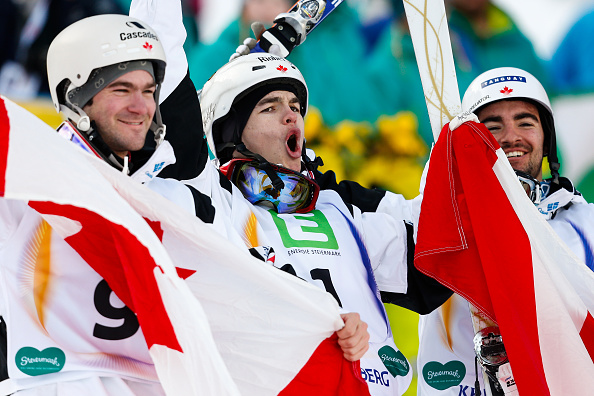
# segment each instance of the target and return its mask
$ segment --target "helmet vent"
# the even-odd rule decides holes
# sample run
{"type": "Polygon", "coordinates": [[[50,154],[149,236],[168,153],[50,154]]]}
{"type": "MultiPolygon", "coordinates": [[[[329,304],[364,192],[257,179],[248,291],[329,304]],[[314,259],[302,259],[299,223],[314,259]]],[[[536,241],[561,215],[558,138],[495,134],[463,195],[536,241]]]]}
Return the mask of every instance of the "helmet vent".
{"type": "Polygon", "coordinates": [[[254,71],[266,68],[266,66],[264,65],[260,65],[252,67],[252,71],[254,71]]]}
{"type": "Polygon", "coordinates": [[[126,22],[126,24],[128,27],[132,27],[134,26],[139,28],[147,30],[146,29],[144,26],[139,23],[135,21],[130,21],[126,22]],[[131,26],[132,24],[133,26],[131,26]]]}

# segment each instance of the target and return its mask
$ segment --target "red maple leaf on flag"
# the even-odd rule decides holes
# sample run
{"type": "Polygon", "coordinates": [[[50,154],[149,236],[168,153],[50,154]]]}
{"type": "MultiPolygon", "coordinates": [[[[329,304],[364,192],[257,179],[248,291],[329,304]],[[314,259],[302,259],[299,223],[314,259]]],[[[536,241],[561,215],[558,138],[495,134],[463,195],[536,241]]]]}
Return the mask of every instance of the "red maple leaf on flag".
{"type": "Polygon", "coordinates": [[[185,280],[198,271],[194,270],[179,267],[175,267],[177,273],[180,278],[185,280]]]}
{"type": "Polygon", "coordinates": [[[508,95],[513,92],[513,89],[509,89],[506,85],[500,92],[505,95],[508,95]]]}
{"type": "MultiPolygon", "coordinates": [[[[163,241],[163,229],[159,221],[152,221],[145,217],[144,219],[149,225],[161,242],[163,241]]],[[[179,277],[185,280],[195,273],[197,272],[194,270],[179,267],[175,267],[177,273],[179,277]]]]}
{"type": "Polygon", "coordinates": [[[277,68],[277,70],[278,70],[284,73],[285,72],[287,71],[287,68],[281,65],[280,64],[277,68]]]}
{"type": "Polygon", "coordinates": [[[153,46],[147,42],[145,42],[145,45],[144,43],[143,48],[147,49],[148,51],[152,50],[152,48],[153,46]]]}

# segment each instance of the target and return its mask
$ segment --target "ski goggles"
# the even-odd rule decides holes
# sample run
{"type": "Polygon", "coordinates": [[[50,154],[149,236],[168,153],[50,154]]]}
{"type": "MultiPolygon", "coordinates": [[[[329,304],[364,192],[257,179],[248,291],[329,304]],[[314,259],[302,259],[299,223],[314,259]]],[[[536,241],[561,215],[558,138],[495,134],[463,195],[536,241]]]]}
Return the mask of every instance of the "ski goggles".
{"type": "Polygon", "coordinates": [[[541,187],[540,182],[531,176],[526,173],[516,170],[515,172],[518,179],[520,183],[526,192],[531,201],[536,205],[540,204],[542,196],[542,191],[541,187]]]}
{"type": "Polygon", "coordinates": [[[320,188],[312,179],[292,170],[276,165],[268,163],[263,163],[250,159],[233,159],[227,167],[226,174],[230,181],[237,186],[248,201],[253,204],[269,205],[275,208],[278,213],[305,213],[314,210],[320,188]],[[280,190],[274,187],[273,181],[269,175],[271,169],[285,185],[280,190]]]}
{"type": "Polygon", "coordinates": [[[68,121],[64,121],[56,130],[59,135],[65,139],[69,140],[82,149],[87,152],[101,158],[101,157],[90,145],[77,129],[68,121]]]}

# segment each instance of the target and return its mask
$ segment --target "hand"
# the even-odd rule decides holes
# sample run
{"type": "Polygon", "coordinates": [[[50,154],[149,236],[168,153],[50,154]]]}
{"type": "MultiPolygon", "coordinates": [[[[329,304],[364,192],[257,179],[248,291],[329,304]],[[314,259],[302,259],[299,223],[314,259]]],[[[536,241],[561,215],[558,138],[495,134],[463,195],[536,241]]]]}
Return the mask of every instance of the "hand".
{"type": "Polygon", "coordinates": [[[231,61],[241,56],[249,54],[250,52],[255,46],[257,42],[256,40],[250,37],[247,37],[243,42],[243,44],[239,45],[236,49],[234,53],[230,56],[229,61],[231,61]]]}
{"type": "Polygon", "coordinates": [[[370,336],[367,330],[368,325],[360,319],[359,313],[348,313],[341,315],[345,325],[342,329],[336,332],[338,337],[338,342],[343,352],[345,359],[352,361],[358,361],[365,353],[369,348],[369,342],[370,336]]]}
{"type": "MultiPolygon", "coordinates": [[[[255,38],[247,37],[243,42],[243,44],[239,45],[231,56],[229,60],[230,61],[239,57],[250,53],[252,49],[254,49],[260,37],[266,29],[263,23],[255,21],[251,24],[251,28],[255,38]]],[[[269,49],[268,53],[281,57],[281,51],[279,45],[273,44],[269,49]]]]}
{"type": "Polygon", "coordinates": [[[455,116],[450,122],[449,125],[450,130],[453,131],[461,125],[466,122],[471,121],[478,123],[480,122],[477,116],[473,113],[465,112],[455,116]]]}
{"type": "Polygon", "coordinates": [[[519,396],[516,385],[511,368],[510,364],[509,362],[500,366],[497,373],[497,378],[502,388],[505,395],[515,396],[519,396]]]}

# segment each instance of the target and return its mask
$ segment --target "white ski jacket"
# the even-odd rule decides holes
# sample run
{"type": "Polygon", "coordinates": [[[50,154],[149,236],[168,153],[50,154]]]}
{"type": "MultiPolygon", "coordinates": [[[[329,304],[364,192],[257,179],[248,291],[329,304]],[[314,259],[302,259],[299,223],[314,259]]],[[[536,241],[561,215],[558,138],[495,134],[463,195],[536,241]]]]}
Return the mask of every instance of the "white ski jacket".
{"type": "MultiPolygon", "coordinates": [[[[109,395],[122,394],[145,395],[163,395],[147,346],[135,315],[111,290],[108,284],[60,237],[52,229],[38,213],[21,201],[0,199],[0,345],[4,343],[7,349],[0,354],[0,396],[16,392],[24,394],[74,394],[89,386],[88,395],[109,395]]],[[[165,141],[151,158],[132,177],[142,181],[151,180],[160,169],[174,161],[173,150],[165,141]]]]}
{"type": "MultiPolygon", "coordinates": [[[[418,396],[475,396],[474,384],[476,379],[474,346],[473,341],[474,334],[468,302],[455,293],[444,305],[427,315],[420,315],[419,330],[420,345],[417,358],[418,380],[418,396]]],[[[549,224],[572,251],[592,269],[594,269],[593,255],[594,243],[594,204],[588,203],[574,188],[571,182],[565,178],[560,178],[561,186],[552,191],[548,182],[543,183],[543,193],[544,197],[537,209],[545,216],[549,224]]],[[[481,391],[485,390],[482,373],[479,366],[479,379],[481,391]]]]}

